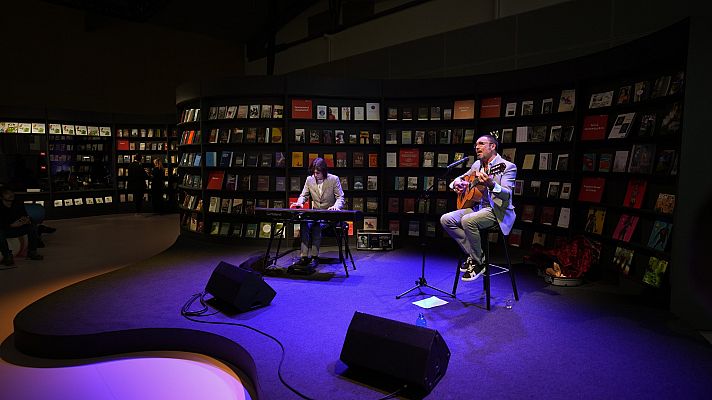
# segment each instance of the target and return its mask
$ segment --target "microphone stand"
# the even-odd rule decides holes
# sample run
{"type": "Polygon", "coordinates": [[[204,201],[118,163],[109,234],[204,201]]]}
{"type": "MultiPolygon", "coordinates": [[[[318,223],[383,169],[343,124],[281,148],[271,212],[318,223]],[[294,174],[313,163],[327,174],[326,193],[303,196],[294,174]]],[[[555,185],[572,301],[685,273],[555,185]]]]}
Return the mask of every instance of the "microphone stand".
{"type": "MultiPolygon", "coordinates": [[[[435,287],[428,284],[425,275],[425,268],[427,244],[426,239],[419,244],[422,248],[421,276],[415,281],[415,286],[396,296],[396,299],[400,299],[407,294],[417,289],[422,293],[420,288],[425,287],[442,293],[452,298],[456,298],[454,294],[435,287]]],[[[441,180],[446,180],[452,170],[457,164],[453,165],[451,164],[443,174],[439,178],[435,179],[433,183],[418,196],[418,200],[426,201],[430,199],[434,186],[441,180]]],[[[427,212],[423,213],[422,221],[425,222],[427,212]]]]}

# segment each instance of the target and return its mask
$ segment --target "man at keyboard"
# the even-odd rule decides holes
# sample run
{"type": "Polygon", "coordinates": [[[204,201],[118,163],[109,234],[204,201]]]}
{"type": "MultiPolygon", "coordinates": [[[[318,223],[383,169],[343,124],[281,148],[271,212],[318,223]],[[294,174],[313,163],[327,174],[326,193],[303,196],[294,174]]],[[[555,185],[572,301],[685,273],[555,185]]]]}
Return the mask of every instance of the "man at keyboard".
{"type": "MultiPolygon", "coordinates": [[[[339,210],[343,209],[345,201],[339,177],[328,173],[328,168],[324,158],[316,158],[309,165],[309,174],[297,202],[290,204],[290,208],[302,208],[305,202],[310,200],[312,208],[316,209],[339,210]]],[[[315,269],[318,263],[321,239],[321,232],[328,224],[324,222],[309,222],[301,222],[300,232],[301,238],[300,260],[296,263],[300,266],[315,269]]]]}

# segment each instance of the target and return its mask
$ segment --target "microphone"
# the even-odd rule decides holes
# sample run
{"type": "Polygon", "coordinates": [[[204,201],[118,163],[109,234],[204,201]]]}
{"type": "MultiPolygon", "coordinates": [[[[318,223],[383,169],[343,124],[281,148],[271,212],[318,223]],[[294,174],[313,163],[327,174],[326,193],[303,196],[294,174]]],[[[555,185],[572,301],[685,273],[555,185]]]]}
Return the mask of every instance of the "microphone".
{"type": "Polygon", "coordinates": [[[469,160],[469,156],[468,156],[454,162],[448,165],[447,168],[450,169],[465,163],[469,160]]]}

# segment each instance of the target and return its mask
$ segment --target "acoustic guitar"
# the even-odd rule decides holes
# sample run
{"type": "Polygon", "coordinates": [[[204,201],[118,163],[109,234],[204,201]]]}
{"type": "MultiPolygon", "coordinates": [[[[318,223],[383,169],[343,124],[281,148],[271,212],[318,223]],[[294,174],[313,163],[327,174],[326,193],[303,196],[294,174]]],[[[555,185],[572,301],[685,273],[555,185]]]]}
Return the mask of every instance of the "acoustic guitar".
{"type": "MultiPolygon", "coordinates": [[[[482,199],[482,194],[483,184],[473,175],[472,175],[461,178],[469,183],[467,188],[457,195],[457,208],[460,209],[472,207],[482,199]]],[[[506,168],[505,163],[499,163],[492,166],[487,174],[491,176],[503,173],[506,168]]]]}

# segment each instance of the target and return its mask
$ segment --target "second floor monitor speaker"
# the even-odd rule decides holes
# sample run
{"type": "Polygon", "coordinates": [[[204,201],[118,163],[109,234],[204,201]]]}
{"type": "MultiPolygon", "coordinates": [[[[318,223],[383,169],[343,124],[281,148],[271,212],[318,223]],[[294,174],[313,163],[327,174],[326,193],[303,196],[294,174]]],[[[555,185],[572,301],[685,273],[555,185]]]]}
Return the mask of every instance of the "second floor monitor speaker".
{"type": "Polygon", "coordinates": [[[240,312],[248,311],[252,309],[269,305],[277,293],[265,282],[260,274],[246,267],[237,266],[221,261],[214,270],[206,286],[205,291],[210,294],[216,299],[233,307],[240,312]]]}

